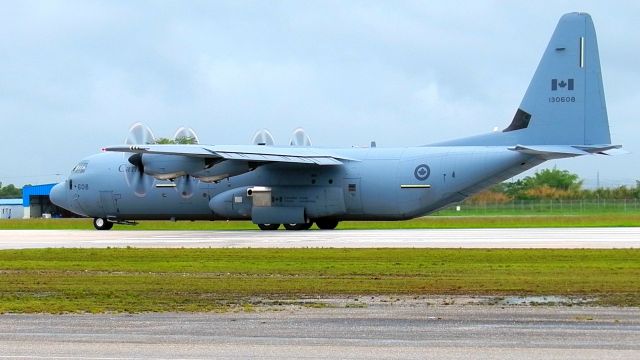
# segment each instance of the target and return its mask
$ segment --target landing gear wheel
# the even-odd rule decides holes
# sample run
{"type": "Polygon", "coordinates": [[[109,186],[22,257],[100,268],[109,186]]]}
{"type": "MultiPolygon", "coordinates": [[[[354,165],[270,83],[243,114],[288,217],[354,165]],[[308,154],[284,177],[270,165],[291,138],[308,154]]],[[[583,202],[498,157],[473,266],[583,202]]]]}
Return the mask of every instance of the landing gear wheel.
{"type": "Polygon", "coordinates": [[[290,224],[283,224],[286,230],[308,230],[313,224],[313,222],[307,222],[309,223],[290,224]]]}
{"type": "Polygon", "coordinates": [[[109,230],[113,227],[113,223],[108,221],[104,218],[94,218],[93,223],[95,229],[100,230],[109,230]]]}
{"type": "Polygon", "coordinates": [[[339,222],[337,219],[330,218],[326,218],[324,219],[320,219],[316,220],[316,224],[320,229],[331,230],[336,228],[339,222]]]}
{"type": "Polygon", "coordinates": [[[258,226],[261,230],[268,231],[277,230],[280,226],[280,224],[258,224],[258,226]]]}

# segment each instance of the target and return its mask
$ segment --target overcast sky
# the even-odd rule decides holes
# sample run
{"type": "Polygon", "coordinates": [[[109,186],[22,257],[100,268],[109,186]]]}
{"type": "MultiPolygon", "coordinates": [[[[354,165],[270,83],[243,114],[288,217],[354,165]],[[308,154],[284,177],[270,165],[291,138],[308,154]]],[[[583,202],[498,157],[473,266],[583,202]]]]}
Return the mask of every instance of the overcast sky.
{"type": "Polygon", "coordinates": [[[178,126],[193,126],[204,144],[248,144],[255,131],[266,126],[279,144],[287,144],[294,128],[304,127],[316,146],[364,145],[375,139],[379,147],[418,145],[502,129],[509,124],[561,14],[581,10],[592,14],[598,37],[612,139],[633,153],[617,157],[594,156],[545,163],[578,173],[592,186],[599,172],[601,185],[633,184],[640,176],[640,127],[636,110],[640,103],[640,2],[578,1],[236,1],[3,1],[0,13],[0,182],[18,184],[62,181],[79,159],[99,151],[102,146],[122,143],[130,125],[139,120],[149,125],[157,137],[171,137],[178,126]]]}

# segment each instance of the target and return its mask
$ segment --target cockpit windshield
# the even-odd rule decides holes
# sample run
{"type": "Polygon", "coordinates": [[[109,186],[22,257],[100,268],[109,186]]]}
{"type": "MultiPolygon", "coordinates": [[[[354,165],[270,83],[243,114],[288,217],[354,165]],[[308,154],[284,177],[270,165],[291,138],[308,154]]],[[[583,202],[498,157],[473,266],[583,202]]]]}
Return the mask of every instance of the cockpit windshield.
{"type": "Polygon", "coordinates": [[[88,163],[88,161],[82,161],[76,165],[72,170],[72,173],[77,173],[75,174],[84,173],[87,167],[88,163]]]}

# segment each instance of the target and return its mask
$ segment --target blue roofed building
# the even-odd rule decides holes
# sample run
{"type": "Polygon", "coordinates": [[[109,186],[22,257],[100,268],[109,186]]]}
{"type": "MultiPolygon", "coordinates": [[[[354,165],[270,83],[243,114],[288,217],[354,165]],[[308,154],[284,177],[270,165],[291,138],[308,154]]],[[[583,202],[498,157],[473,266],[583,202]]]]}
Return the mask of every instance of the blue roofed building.
{"type": "Polygon", "coordinates": [[[71,217],[78,216],[64,209],[58,207],[51,202],[49,196],[52,188],[57,184],[52,183],[51,184],[31,185],[25,185],[22,190],[22,194],[23,218],[56,217],[71,217]]]}

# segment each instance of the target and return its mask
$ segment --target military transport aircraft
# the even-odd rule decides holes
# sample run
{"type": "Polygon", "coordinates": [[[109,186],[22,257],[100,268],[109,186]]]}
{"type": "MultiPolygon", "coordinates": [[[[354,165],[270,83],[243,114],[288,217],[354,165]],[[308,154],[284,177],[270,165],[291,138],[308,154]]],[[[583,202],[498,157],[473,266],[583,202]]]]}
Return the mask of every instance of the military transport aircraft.
{"type": "Polygon", "coordinates": [[[289,230],[307,229],[315,222],[320,229],[334,229],[341,220],[400,220],[418,217],[459,201],[481,190],[549,160],[592,154],[611,154],[622,146],[611,144],[595,30],[590,16],[585,13],[568,13],[561,18],[520,105],[508,127],[501,131],[423,146],[395,148],[370,147],[366,148],[313,148],[308,137],[298,128],[288,146],[275,146],[271,135],[264,130],[256,134],[253,145],[201,145],[191,129],[180,129],[175,136],[193,139],[195,144],[156,144],[151,131],[140,123],[132,127],[124,145],[105,147],[103,152],[83,159],[73,169],[68,179],[52,188],[51,201],[57,205],[78,214],[94,218],[94,227],[99,230],[110,229],[115,222],[124,224],[143,219],[200,220],[250,220],[264,230],[275,230],[282,224],[289,230]]]}

